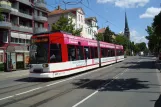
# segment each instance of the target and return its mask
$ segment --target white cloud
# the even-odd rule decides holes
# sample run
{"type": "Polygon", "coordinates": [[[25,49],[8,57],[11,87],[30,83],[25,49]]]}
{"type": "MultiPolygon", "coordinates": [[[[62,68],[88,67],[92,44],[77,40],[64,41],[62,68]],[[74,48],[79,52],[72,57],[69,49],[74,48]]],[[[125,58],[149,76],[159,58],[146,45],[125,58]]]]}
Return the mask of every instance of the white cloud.
{"type": "Polygon", "coordinates": [[[130,35],[131,35],[130,40],[134,42],[134,43],[138,43],[145,42],[147,45],[148,41],[145,37],[145,36],[140,35],[136,30],[131,30],[130,35]]]}
{"type": "Polygon", "coordinates": [[[114,6],[125,8],[131,8],[142,7],[146,5],[149,1],[150,0],[97,0],[98,3],[112,3],[116,5],[114,6]]]}
{"type": "Polygon", "coordinates": [[[151,7],[149,8],[147,8],[146,12],[144,14],[140,15],[140,18],[154,18],[158,13],[159,15],[159,13],[161,10],[161,8],[157,8],[151,7]]]}

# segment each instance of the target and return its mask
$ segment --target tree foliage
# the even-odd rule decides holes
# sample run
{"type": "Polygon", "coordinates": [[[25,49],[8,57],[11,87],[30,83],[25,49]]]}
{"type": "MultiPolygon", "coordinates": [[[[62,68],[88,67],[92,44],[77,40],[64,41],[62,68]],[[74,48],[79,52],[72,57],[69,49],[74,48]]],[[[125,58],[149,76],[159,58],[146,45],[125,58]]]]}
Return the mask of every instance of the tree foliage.
{"type": "Polygon", "coordinates": [[[116,34],[112,31],[111,31],[109,27],[106,27],[104,34],[103,32],[104,41],[106,42],[113,43],[113,40],[112,35],[116,34]]]}
{"type": "Polygon", "coordinates": [[[101,33],[99,33],[94,36],[96,36],[96,40],[101,41],[103,41],[103,34],[101,33]]]}
{"type": "Polygon", "coordinates": [[[150,51],[155,53],[159,53],[161,50],[161,11],[159,14],[154,17],[153,22],[151,26],[147,26],[147,29],[146,30],[148,34],[148,36],[146,36],[146,39],[149,40],[148,45],[150,51]]]}
{"type": "Polygon", "coordinates": [[[125,46],[124,47],[124,50],[127,50],[128,48],[128,46],[130,42],[124,35],[120,34],[118,34],[115,39],[115,43],[121,45],[125,46]]]}
{"type": "Polygon", "coordinates": [[[73,34],[71,35],[80,36],[81,31],[82,33],[82,28],[80,29],[75,29],[75,24],[72,23],[72,18],[69,18],[69,19],[63,16],[61,16],[58,21],[54,24],[52,26],[52,31],[59,30],[60,30],[73,34]]]}

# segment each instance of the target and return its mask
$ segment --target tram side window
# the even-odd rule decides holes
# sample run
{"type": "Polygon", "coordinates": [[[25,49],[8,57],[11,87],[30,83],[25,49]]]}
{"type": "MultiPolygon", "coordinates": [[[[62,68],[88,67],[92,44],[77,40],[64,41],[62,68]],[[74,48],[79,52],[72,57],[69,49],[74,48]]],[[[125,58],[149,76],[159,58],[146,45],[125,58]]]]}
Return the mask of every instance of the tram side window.
{"type": "Polygon", "coordinates": [[[98,58],[98,52],[97,47],[94,47],[95,57],[93,58],[98,58]]]}
{"type": "Polygon", "coordinates": [[[120,52],[119,54],[119,50],[116,50],[117,57],[118,55],[119,57],[120,52]]]}
{"type": "Polygon", "coordinates": [[[62,62],[61,48],[61,44],[50,44],[50,62],[53,63],[58,62],[62,62]]]}
{"type": "Polygon", "coordinates": [[[71,61],[75,61],[76,59],[76,50],[75,46],[71,45],[68,45],[68,60],[71,61]]]}
{"type": "Polygon", "coordinates": [[[76,46],[77,48],[77,60],[83,60],[84,59],[83,48],[82,46],[76,46]]]}
{"type": "Polygon", "coordinates": [[[111,57],[111,49],[108,49],[108,57],[111,57]]]}
{"type": "Polygon", "coordinates": [[[106,47],[104,51],[105,53],[105,57],[108,57],[108,51],[106,47]]]}
{"type": "Polygon", "coordinates": [[[105,49],[103,48],[101,48],[101,52],[102,58],[105,57],[105,49]]]}
{"type": "Polygon", "coordinates": [[[90,48],[88,47],[84,47],[85,59],[90,59],[90,48]]]}
{"type": "Polygon", "coordinates": [[[114,49],[111,49],[111,55],[112,57],[115,56],[115,52],[114,49]]]}
{"type": "Polygon", "coordinates": [[[91,57],[92,59],[95,58],[95,51],[94,47],[89,48],[91,49],[91,57]]]}

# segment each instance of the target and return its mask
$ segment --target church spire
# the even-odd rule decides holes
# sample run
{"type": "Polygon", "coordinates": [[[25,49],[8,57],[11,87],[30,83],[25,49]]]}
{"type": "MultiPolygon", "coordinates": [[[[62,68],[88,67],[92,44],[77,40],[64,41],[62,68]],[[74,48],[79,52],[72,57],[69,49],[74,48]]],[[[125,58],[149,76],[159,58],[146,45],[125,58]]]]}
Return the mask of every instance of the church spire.
{"type": "Polygon", "coordinates": [[[130,33],[128,23],[126,12],[125,13],[125,22],[124,35],[125,36],[130,40],[130,33]]]}

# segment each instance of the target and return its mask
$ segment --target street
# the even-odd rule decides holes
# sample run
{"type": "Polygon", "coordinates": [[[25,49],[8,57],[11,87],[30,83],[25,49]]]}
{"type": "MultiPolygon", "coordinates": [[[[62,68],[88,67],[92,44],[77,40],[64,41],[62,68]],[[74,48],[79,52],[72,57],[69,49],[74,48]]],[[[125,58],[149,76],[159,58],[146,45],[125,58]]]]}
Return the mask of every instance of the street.
{"type": "MultiPolygon", "coordinates": [[[[130,57],[125,60],[124,61],[97,69],[81,73],[68,77],[64,77],[53,79],[44,79],[28,78],[28,71],[23,71],[22,73],[16,72],[12,76],[8,73],[5,75],[0,74],[0,107],[153,107],[158,100],[158,99],[161,94],[161,74],[159,70],[157,70],[155,63],[156,59],[153,57],[144,57],[136,56],[134,57],[130,57]]],[[[157,107],[161,107],[161,106],[154,106],[157,107]]]]}

